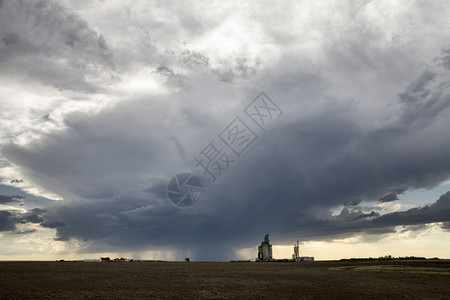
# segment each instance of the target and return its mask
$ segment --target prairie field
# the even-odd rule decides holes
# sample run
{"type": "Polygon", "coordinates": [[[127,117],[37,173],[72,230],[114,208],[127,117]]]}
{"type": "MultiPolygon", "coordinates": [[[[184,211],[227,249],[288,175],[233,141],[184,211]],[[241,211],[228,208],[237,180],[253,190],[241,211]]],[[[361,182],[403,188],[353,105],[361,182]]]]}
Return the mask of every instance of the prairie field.
{"type": "Polygon", "coordinates": [[[64,299],[82,298],[99,299],[189,299],[196,298],[211,299],[250,298],[307,299],[375,299],[386,298],[407,299],[450,299],[450,260],[428,260],[426,261],[324,261],[293,263],[289,262],[266,263],[244,262],[110,262],[95,263],[73,262],[0,262],[0,299],[47,299],[51,298],[64,299]]]}

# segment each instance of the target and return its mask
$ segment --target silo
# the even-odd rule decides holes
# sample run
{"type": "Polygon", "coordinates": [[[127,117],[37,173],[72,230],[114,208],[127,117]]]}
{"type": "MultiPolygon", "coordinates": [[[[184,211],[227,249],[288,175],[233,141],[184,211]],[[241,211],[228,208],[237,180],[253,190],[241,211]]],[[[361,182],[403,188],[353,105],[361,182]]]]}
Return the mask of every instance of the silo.
{"type": "Polygon", "coordinates": [[[260,246],[258,246],[258,260],[261,261],[268,261],[272,260],[272,245],[270,245],[269,236],[267,233],[263,242],[262,242],[260,246]]]}

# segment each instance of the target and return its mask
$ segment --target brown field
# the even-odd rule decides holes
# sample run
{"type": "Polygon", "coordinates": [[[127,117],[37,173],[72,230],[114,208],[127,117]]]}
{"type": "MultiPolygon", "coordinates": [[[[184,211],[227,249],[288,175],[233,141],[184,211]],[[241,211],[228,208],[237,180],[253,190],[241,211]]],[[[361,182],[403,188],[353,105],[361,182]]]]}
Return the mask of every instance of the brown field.
{"type": "Polygon", "coordinates": [[[0,299],[92,298],[101,299],[136,299],[143,298],[162,299],[166,298],[179,299],[205,298],[210,299],[240,298],[245,299],[262,297],[284,299],[371,299],[389,298],[404,299],[450,299],[450,261],[440,260],[426,261],[384,261],[269,263],[163,262],[84,263],[80,262],[0,262],[0,299]]]}

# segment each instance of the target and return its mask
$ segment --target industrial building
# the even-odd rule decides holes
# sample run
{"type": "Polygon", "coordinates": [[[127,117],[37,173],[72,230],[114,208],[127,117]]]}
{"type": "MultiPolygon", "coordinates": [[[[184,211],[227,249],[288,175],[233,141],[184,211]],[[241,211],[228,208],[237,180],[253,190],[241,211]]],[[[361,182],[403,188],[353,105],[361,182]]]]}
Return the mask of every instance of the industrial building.
{"type": "Polygon", "coordinates": [[[102,261],[101,258],[84,258],[84,260],[82,261],[87,262],[100,262],[102,261]]]}
{"type": "Polygon", "coordinates": [[[258,247],[258,261],[270,261],[273,259],[272,254],[272,246],[270,243],[268,234],[266,234],[266,235],[263,242],[258,247]]]}
{"type": "Polygon", "coordinates": [[[307,256],[303,256],[300,249],[299,244],[299,240],[294,246],[294,254],[292,254],[292,259],[286,259],[288,258],[282,259],[274,259],[272,253],[272,246],[270,243],[268,234],[267,233],[264,239],[258,247],[258,256],[256,261],[263,261],[268,262],[266,261],[275,262],[299,262],[314,261],[314,257],[307,256]]]}
{"type": "Polygon", "coordinates": [[[299,241],[297,241],[297,242],[294,246],[294,253],[292,256],[292,260],[295,262],[310,261],[314,261],[314,257],[303,256],[302,254],[300,257],[299,252],[300,250],[300,255],[301,253],[301,251],[299,247],[299,241]]]}

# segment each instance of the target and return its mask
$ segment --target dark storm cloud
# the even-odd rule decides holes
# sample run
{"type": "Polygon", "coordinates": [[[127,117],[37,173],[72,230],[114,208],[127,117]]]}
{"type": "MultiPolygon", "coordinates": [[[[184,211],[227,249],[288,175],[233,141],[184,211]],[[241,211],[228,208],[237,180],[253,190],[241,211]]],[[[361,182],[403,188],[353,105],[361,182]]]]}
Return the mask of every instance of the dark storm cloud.
{"type": "Polygon", "coordinates": [[[398,198],[396,193],[392,192],[387,194],[378,200],[381,202],[391,202],[397,200],[399,200],[399,198],[398,198]]]}
{"type": "Polygon", "coordinates": [[[18,222],[14,214],[10,212],[5,210],[1,210],[0,213],[0,231],[7,231],[14,230],[16,227],[16,225],[18,222]]]}
{"type": "MultiPolygon", "coordinates": [[[[95,93],[99,88],[85,77],[113,69],[115,65],[130,67],[141,63],[167,82],[168,92],[163,96],[136,96],[127,92],[122,101],[95,113],[71,112],[63,116],[64,128],[45,132],[26,143],[2,143],[2,154],[36,184],[61,196],[65,200],[23,213],[4,211],[0,213],[0,230],[14,230],[16,224],[33,223],[56,230],[56,240],[94,241],[98,251],[141,249],[160,247],[191,250],[194,259],[234,259],[230,249],[256,245],[267,232],[277,234],[278,239],[307,240],[346,237],[361,233],[376,234],[395,232],[395,226],[404,225],[420,226],[427,223],[448,221],[448,193],[431,206],[383,215],[371,210],[365,211],[356,206],[363,200],[389,202],[406,190],[435,187],[449,178],[450,160],[448,51],[437,58],[438,66],[431,65],[407,85],[391,87],[418,71],[410,67],[404,54],[383,49],[384,34],[368,26],[351,27],[348,35],[333,27],[325,29],[326,42],[314,38],[295,44],[297,32],[266,27],[271,34],[268,43],[284,42],[270,57],[284,56],[265,63],[256,56],[231,55],[232,59],[214,66],[212,57],[198,51],[175,46],[173,50],[161,46],[168,37],[179,36],[179,32],[207,34],[207,27],[219,27],[220,22],[212,17],[210,26],[178,13],[176,19],[188,28],[178,28],[174,23],[152,18],[135,33],[142,40],[134,46],[117,46],[114,57],[104,37],[91,29],[86,22],[54,3],[39,1],[3,3],[0,9],[0,68],[19,76],[63,89],[95,93]],[[263,88],[282,106],[285,113],[233,166],[229,173],[204,191],[200,203],[192,209],[180,210],[170,205],[166,197],[168,181],[175,173],[192,169],[190,158],[201,150],[235,115],[230,107],[253,98],[263,88]],[[332,215],[329,210],[343,204],[347,206],[337,215],[332,215]],[[384,100],[392,92],[397,98],[384,100]],[[378,108],[379,102],[391,107],[378,108]],[[312,58],[302,57],[308,52],[312,58]]],[[[263,26],[272,27],[263,14],[263,26]]]]}
{"type": "MultiPolygon", "coordinates": [[[[420,126],[420,127],[427,126],[429,122],[433,121],[435,117],[447,110],[449,105],[450,95],[446,91],[446,87],[449,83],[448,81],[439,83],[442,86],[434,90],[429,86],[436,81],[437,72],[425,71],[419,78],[407,87],[406,91],[400,93],[399,98],[403,103],[407,104],[402,116],[402,125],[409,125],[410,129],[414,129],[420,126]]],[[[449,72],[445,70],[444,72],[449,72]]]]}
{"type": "MultiPolygon", "coordinates": [[[[406,211],[386,214],[369,221],[358,223],[360,224],[342,224],[340,230],[336,230],[335,232],[339,232],[343,233],[347,231],[347,228],[351,228],[355,229],[361,233],[368,232],[375,229],[384,230],[402,225],[410,225],[406,230],[414,230],[413,231],[422,229],[425,224],[441,222],[448,222],[450,219],[450,192],[448,192],[441,196],[435,203],[419,208],[413,208],[406,211]]],[[[330,227],[330,231],[334,231],[330,227]]]]}
{"type": "MultiPolygon", "coordinates": [[[[13,231],[13,234],[16,234],[16,227],[18,224],[37,223],[41,223],[43,220],[42,216],[45,210],[40,209],[36,208],[26,212],[25,213],[17,211],[5,210],[0,210],[0,231],[13,231]]],[[[18,234],[25,234],[34,232],[36,230],[26,230],[18,232],[18,234]]]]}
{"type": "Polygon", "coordinates": [[[376,226],[380,226],[409,225],[418,225],[430,223],[441,222],[446,222],[450,221],[450,192],[448,192],[441,196],[434,204],[430,205],[420,208],[415,208],[408,210],[404,212],[396,212],[384,215],[374,220],[371,225],[376,226]]]}
{"type": "MultiPolygon", "coordinates": [[[[185,165],[178,144],[173,142],[173,133],[165,124],[164,120],[170,116],[169,112],[165,112],[156,105],[143,105],[152,99],[147,98],[140,101],[122,104],[118,107],[108,109],[99,115],[76,113],[67,116],[65,120],[67,127],[63,132],[57,132],[47,135],[45,139],[31,147],[21,147],[14,144],[2,146],[2,154],[11,158],[12,161],[22,162],[28,165],[26,173],[36,181],[43,186],[63,195],[74,195],[85,198],[96,199],[111,197],[122,192],[122,188],[142,190],[149,187],[147,182],[143,188],[141,179],[136,179],[151,171],[156,175],[172,165],[179,167],[185,165]],[[134,114],[137,104],[141,104],[139,116],[134,114]],[[159,117],[155,117],[155,111],[161,112],[159,117]]],[[[183,133],[183,127],[188,127],[184,118],[177,119],[174,115],[171,122],[174,128],[183,133]]],[[[181,143],[186,144],[189,136],[179,137],[181,143]]],[[[191,128],[185,132],[191,134],[191,128]]]]}
{"type": "MultiPolygon", "coordinates": [[[[376,200],[382,198],[392,200],[406,189],[434,186],[448,179],[450,166],[449,152],[441,149],[450,149],[448,129],[449,96],[444,83],[426,93],[421,92],[434,76],[422,76],[407,88],[408,97],[412,100],[405,104],[398,120],[378,129],[369,132],[358,127],[349,107],[336,106],[273,131],[263,137],[253,149],[251,156],[235,175],[232,183],[234,192],[222,190],[215,196],[224,204],[220,207],[227,214],[233,214],[236,219],[240,213],[249,222],[240,224],[243,228],[250,227],[260,228],[264,226],[280,232],[296,231],[309,238],[337,234],[360,232],[365,227],[353,221],[368,216],[360,212],[338,222],[320,220],[302,213],[312,206],[330,207],[356,199],[376,200]],[[420,129],[416,125],[417,119],[423,119],[420,129]],[[269,212],[270,218],[261,218],[269,212]],[[413,111],[416,119],[410,118],[413,111]],[[235,211],[230,211],[227,207],[232,207],[235,211]],[[439,110],[434,108],[438,102],[439,110]]],[[[412,215],[402,218],[402,214],[394,214],[378,219],[376,214],[372,214],[375,220],[366,227],[370,228],[376,224],[380,224],[378,230],[392,231],[392,226],[411,222],[412,215]],[[391,224],[382,222],[390,218],[394,218],[391,224]]],[[[445,220],[435,216],[428,216],[424,213],[422,222],[439,222],[445,220]]],[[[448,83],[448,77],[444,75],[443,82],[448,83]]],[[[341,213],[340,219],[346,215],[341,213]]]]}
{"type": "MultiPolygon", "coordinates": [[[[448,80],[445,76],[430,75],[432,71],[427,71],[400,93],[401,112],[397,118],[373,129],[359,126],[358,117],[351,103],[327,103],[326,107],[298,118],[286,113],[286,121],[274,126],[255,143],[226,176],[204,192],[201,202],[191,210],[178,210],[170,205],[165,196],[169,176],[158,176],[145,185],[136,185],[136,175],[151,170],[178,170],[183,169],[183,159],[191,154],[180,154],[179,145],[195,149],[204,142],[186,139],[195,131],[188,130],[182,135],[167,131],[158,118],[147,118],[162,110],[152,106],[141,106],[141,116],[137,117],[133,114],[133,104],[121,104],[92,117],[87,114],[73,114],[66,119],[67,127],[64,131],[50,135],[28,147],[12,144],[2,146],[3,154],[11,161],[26,167],[27,174],[44,186],[64,195],[78,195],[87,200],[56,203],[45,208],[42,225],[57,229],[57,240],[66,241],[72,239],[95,240],[97,246],[134,247],[168,246],[180,249],[188,247],[198,259],[230,258],[229,245],[252,246],[268,231],[281,237],[307,240],[346,237],[359,233],[376,234],[394,232],[394,226],[448,221],[448,194],[430,207],[379,216],[377,212],[367,212],[344,209],[338,216],[332,216],[328,210],[338,205],[366,200],[392,199],[407,189],[426,188],[433,187],[449,178],[450,156],[450,139],[448,115],[450,103],[445,85],[432,83],[448,80]],[[121,186],[133,189],[138,192],[126,192],[121,186]],[[174,144],[173,135],[181,141],[174,144]],[[318,208],[319,214],[310,213],[318,208]],[[415,123],[421,118],[420,126],[415,123]]],[[[172,116],[177,128],[194,128],[200,130],[202,122],[185,116],[179,120],[172,116]]],[[[291,99],[285,106],[295,103],[296,99],[291,99]]]]}
{"type": "Polygon", "coordinates": [[[22,218],[23,222],[28,223],[39,223],[43,222],[43,220],[42,216],[46,211],[42,209],[36,208],[34,208],[27,212],[22,214],[22,218]]]}
{"type": "Polygon", "coordinates": [[[0,204],[15,203],[20,203],[22,199],[25,199],[25,197],[16,195],[14,196],[0,195],[0,204]]]}
{"type": "Polygon", "coordinates": [[[66,226],[66,224],[62,221],[56,220],[52,220],[54,221],[50,221],[41,223],[41,226],[49,228],[58,228],[66,226]]]}
{"type": "Polygon", "coordinates": [[[56,240],[66,241],[74,238],[84,240],[93,240],[97,241],[95,246],[97,250],[108,248],[109,249],[145,249],[149,247],[171,247],[182,255],[186,255],[187,250],[197,259],[232,259],[234,254],[229,251],[229,243],[233,240],[238,241],[244,237],[240,231],[232,232],[236,228],[230,225],[226,226],[221,219],[206,213],[175,210],[163,202],[148,206],[148,199],[138,199],[131,197],[99,200],[89,204],[70,205],[63,204],[51,207],[45,217],[47,219],[58,218],[64,220],[66,226],[57,228],[56,240]]]}
{"type": "MultiPolygon", "coordinates": [[[[406,226],[403,231],[417,231],[425,228],[425,224],[444,222],[443,228],[445,229],[445,224],[449,222],[450,218],[450,192],[447,192],[438,199],[434,204],[419,208],[410,209],[406,211],[390,213],[380,216],[376,213],[364,214],[360,212],[350,212],[345,209],[337,216],[328,220],[322,220],[312,217],[315,221],[315,227],[308,226],[306,230],[300,229],[299,233],[317,239],[328,239],[338,237],[348,237],[354,234],[375,234],[395,232],[394,228],[397,226],[406,226]],[[369,220],[363,220],[368,217],[372,218],[369,220]],[[352,216],[359,215],[355,218],[352,216]]],[[[305,222],[305,227],[309,222],[305,222]]]]}
{"type": "Polygon", "coordinates": [[[425,224],[444,222],[443,229],[450,219],[450,191],[440,197],[434,204],[419,208],[414,208],[406,211],[390,213],[380,216],[373,212],[370,214],[362,214],[353,220],[349,220],[348,216],[355,214],[343,211],[340,215],[336,217],[336,221],[331,222],[322,220],[317,220],[316,227],[310,229],[306,235],[313,235],[317,239],[328,239],[336,236],[343,237],[351,236],[351,233],[368,234],[378,234],[382,233],[395,232],[394,228],[397,226],[404,226],[402,232],[411,231],[420,231],[426,228],[425,224]],[[347,222],[340,222],[343,215],[347,222]],[[359,220],[367,217],[373,217],[369,220],[359,220]]]}

